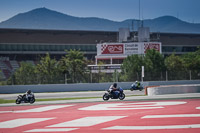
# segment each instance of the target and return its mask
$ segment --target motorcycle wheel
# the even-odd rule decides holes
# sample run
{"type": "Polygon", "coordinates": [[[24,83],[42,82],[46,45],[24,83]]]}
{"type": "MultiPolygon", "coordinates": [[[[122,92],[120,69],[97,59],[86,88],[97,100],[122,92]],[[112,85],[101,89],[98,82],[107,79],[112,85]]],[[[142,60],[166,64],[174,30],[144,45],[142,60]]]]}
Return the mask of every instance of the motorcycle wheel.
{"type": "Polygon", "coordinates": [[[144,90],[143,89],[142,86],[139,90],[140,91],[144,90]]]}
{"type": "Polygon", "coordinates": [[[31,98],[30,100],[30,104],[33,104],[35,102],[35,98],[31,98]]]}
{"type": "Polygon", "coordinates": [[[18,97],[16,100],[16,104],[20,104],[21,102],[21,101],[18,97]]]}
{"type": "Polygon", "coordinates": [[[103,95],[103,100],[105,101],[109,100],[109,96],[106,94],[103,95]]]}
{"type": "Polygon", "coordinates": [[[125,94],[123,92],[119,97],[120,100],[123,100],[125,98],[125,94]]]}

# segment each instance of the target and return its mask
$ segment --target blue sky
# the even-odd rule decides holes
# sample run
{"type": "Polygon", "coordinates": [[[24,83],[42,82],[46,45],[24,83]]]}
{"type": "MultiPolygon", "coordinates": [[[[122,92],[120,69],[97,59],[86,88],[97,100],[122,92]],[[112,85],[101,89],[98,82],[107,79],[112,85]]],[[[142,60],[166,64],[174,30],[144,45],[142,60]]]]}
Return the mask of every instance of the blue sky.
{"type": "MultiPolygon", "coordinates": [[[[103,18],[116,21],[122,21],[126,19],[139,19],[139,0],[0,0],[0,22],[8,19],[19,13],[23,13],[31,10],[37,8],[43,7],[70,15],[80,17],[96,17],[103,18]]],[[[160,16],[168,15],[177,17],[182,20],[193,23],[200,23],[200,0],[140,0],[140,18],[147,19],[151,19],[156,18],[160,16]]]]}

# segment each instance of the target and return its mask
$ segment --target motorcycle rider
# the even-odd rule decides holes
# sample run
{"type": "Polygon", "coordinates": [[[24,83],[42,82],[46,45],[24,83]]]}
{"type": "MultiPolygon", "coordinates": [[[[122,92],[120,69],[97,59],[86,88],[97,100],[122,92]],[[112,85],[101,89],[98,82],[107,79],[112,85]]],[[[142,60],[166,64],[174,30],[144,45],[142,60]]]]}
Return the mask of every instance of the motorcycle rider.
{"type": "Polygon", "coordinates": [[[25,94],[27,101],[30,101],[30,99],[33,95],[33,92],[30,90],[28,90],[25,94]]]}
{"type": "Polygon", "coordinates": [[[135,81],[136,82],[132,84],[131,87],[132,90],[137,90],[141,88],[140,83],[141,82],[135,81]]]}
{"type": "Polygon", "coordinates": [[[117,89],[117,83],[113,83],[115,84],[111,85],[109,89],[113,97],[115,95],[114,91],[118,90],[117,89]]]}

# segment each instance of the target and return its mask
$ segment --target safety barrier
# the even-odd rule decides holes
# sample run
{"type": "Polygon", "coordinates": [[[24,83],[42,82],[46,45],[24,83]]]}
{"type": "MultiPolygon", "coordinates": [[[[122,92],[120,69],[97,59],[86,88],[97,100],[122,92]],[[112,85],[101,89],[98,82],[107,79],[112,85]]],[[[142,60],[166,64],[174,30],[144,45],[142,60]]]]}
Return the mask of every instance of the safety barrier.
{"type": "MultiPolygon", "coordinates": [[[[38,85],[12,85],[0,86],[0,94],[4,94],[19,93],[23,93],[27,91],[29,89],[36,93],[47,92],[63,92],[82,91],[103,91],[109,88],[112,83],[80,83],[76,84],[56,84],[38,85]]],[[[152,86],[169,85],[174,85],[193,84],[200,84],[200,80],[186,80],[182,81],[158,81],[144,82],[141,84],[145,87],[148,86],[152,86]]],[[[124,90],[130,89],[131,85],[134,82],[120,82],[119,81],[118,86],[121,86],[124,90]]]]}
{"type": "Polygon", "coordinates": [[[147,90],[148,97],[149,96],[157,95],[172,94],[176,94],[191,93],[199,93],[200,91],[200,84],[194,84],[190,85],[175,85],[159,86],[151,87],[147,87],[146,91],[147,90]]]}

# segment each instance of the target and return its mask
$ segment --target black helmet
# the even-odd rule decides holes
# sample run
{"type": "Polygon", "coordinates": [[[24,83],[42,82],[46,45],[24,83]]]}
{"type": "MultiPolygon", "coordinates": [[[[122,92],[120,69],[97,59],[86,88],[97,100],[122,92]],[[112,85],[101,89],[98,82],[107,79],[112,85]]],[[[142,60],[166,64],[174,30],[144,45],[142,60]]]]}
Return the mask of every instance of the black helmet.
{"type": "Polygon", "coordinates": [[[117,83],[115,83],[114,82],[113,87],[117,88],[117,83]]]}
{"type": "Polygon", "coordinates": [[[27,93],[30,94],[31,92],[31,90],[28,90],[27,93]]]}

